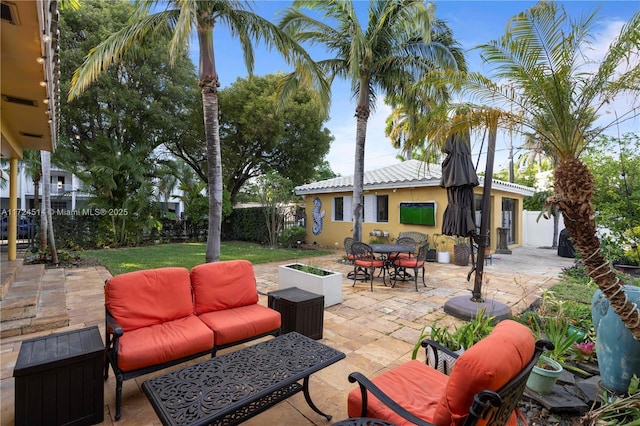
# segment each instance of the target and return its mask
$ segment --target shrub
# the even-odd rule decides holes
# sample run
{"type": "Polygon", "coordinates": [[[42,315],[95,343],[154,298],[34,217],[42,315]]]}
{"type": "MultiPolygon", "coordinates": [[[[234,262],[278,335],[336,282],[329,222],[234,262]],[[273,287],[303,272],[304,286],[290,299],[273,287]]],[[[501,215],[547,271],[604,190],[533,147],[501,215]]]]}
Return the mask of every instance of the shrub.
{"type": "Polygon", "coordinates": [[[299,226],[294,226],[284,230],[280,236],[279,243],[281,247],[288,248],[295,247],[299,241],[304,241],[306,236],[306,228],[299,226]]]}

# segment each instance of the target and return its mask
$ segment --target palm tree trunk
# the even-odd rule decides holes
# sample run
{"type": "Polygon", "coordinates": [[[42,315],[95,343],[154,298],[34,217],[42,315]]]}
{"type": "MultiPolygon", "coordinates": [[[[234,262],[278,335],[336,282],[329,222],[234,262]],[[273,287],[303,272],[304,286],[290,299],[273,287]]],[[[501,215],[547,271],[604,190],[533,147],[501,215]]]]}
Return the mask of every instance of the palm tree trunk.
{"type": "Polygon", "coordinates": [[[556,171],[554,193],[548,201],[558,203],[559,208],[563,215],[565,225],[569,235],[582,257],[588,273],[596,283],[610,303],[611,306],[634,336],[636,340],[640,340],[640,311],[626,296],[614,271],[600,249],[600,241],[596,234],[595,213],[592,202],[594,181],[591,173],[585,164],[577,159],[568,159],[560,162],[556,171]]]}
{"type": "Polygon", "coordinates": [[[206,262],[214,262],[220,259],[220,247],[222,212],[222,196],[223,192],[221,154],[219,131],[219,114],[218,91],[219,83],[215,65],[213,38],[213,29],[214,21],[206,22],[199,21],[197,27],[200,60],[199,67],[199,84],[202,94],[205,134],[208,166],[207,170],[209,205],[209,213],[206,258],[206,262]]]}
{"type": "Polygon", "coordinates": [[[353,237],[355,241],[362,241],[362,226],[363,204],[363,196],[364,164],[364,157],[366,137],[367,118],[358,117],[357,122],[355,159],[354,174],[353,201],[353,237]]]}
{"type": "Polygon", "coordinates": [[[362,242],[363,190],[366,134],[368,119],[370,114],[369,103],[368,82],[361,82],[358,104],[356,111],[357,126],[356,129],[356,142],[355,157],[353,191],[353,237],[355,241],[362,242]]]}
{"type": "Polygon", "coordinates": [[[218,121],[218,117],[219,109],[218,105],[217,86],[215,82],[212,82],[202,87],[203,108],[207,151],[208,170],[209,217],[206,256],[206,262],[214,262],[219,260],[220,254],[221,222],[222,216],[222,175],[221,156],[218,121]]]}

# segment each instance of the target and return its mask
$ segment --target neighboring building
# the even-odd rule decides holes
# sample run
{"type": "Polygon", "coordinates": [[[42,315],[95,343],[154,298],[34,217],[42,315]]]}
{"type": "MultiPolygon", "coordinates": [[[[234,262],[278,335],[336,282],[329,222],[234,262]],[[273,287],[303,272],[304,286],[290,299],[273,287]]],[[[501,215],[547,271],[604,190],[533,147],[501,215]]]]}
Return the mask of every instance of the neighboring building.
{"type": "MultiPolygon", "coordinates": [[[[75,174],[52,165],[51,170],[50,195],[53,214],[61,214],[84,208],[91,195],[83,191],[83,183],[75,174]]],[[[34,208],[36,195],[42,201],[43,182],[39,183],[38,194],[35,194],[35,185],[25,172],[25,168],[23,162],[18,162],[16,182],[17,204],[17,210],[29,210],[34,208]]],[[[181,196],[182,192],[176,185],[168,198],[156,191],[161,208],[180,217],[184,210],[184,202],[176,197],[176,193],[181,196]]],[[[10,203],[9,188],[0,188],[0,211],[8,211],[10,203]]]]}
{"type": "MultiPolygon", "coordinates": [[[[364,243],[374,239],[392,242],[402,231],[417,231],[429,235],[430,245],[433,249],[433,234],[441,233],[443,214],[447,204],[447,194],[445,189],[440,187],[441,169],[439,165],[428,165],[418,160],[409,160],[395,165],[365,172],[363,188],[364,204],[364,219],[362,223],[362,234],[364,243]],[[370,236],[376,230],[382,231],[386,237],[370,236]]],[[[326,247],[342,246],[344,238],[353,234],[352,209],[353,176],[346,176],[295,187],[296,194],[305,196],[307,219],[307,243],[314,243],[326,247]]],[[[533,195],[535,189],[494,179],[492,183],[491,200],[490,237],[491,247],[496,248],[498,227],[509,228],[508,243],[510,247],[522,246],[522,202],[524,197],[533,195]]],[[[480,176],[480,185],[475,188],[476,200],[476,222],[479,230],[484,180],[480,176]]],[[[447,248],[452,251],[452,243],[447,248]]]]}
{"type": "MultiPolygon", "coordinates": [[[[0,75],[2,79],[1,114],[1,157],[9,159],[9,210],[14,213],[18,208],[18,191],[17,187],[18,161],[22,158],[24,149],[44,150],[53,152],[56,146],[59,123],[59,66],[58,23],[57,0],[40,0],[38,1],[24,1],[2,2],[1,27],[1,64],[0,75]]],[[[12,213],[9,217],[8,260],[15,260],[17,252],[17,215],[12,213]]]]}
{"type": "MultiPolygon", "coordinates": [[[[82,182],[73,174],[69,172],[51,165],[50,187],[51,205],[54,212],[62,210],[74,210],[82,208],[88,198],[88,194],[82,192],[82,182]]],[[[26,175],[24,164],[20,162],[18,163],[17,184],[17,206],[18,210],[27,210],[34,209],[36,196],[42,201],[43,182],[41,180],[38,187],[38,194],[35,194],[35,186],[32,180],[26,175]]],[[[10,200],[8,187],[0,189],[0,208],[4,211],[8,209],[10,200]]]]}

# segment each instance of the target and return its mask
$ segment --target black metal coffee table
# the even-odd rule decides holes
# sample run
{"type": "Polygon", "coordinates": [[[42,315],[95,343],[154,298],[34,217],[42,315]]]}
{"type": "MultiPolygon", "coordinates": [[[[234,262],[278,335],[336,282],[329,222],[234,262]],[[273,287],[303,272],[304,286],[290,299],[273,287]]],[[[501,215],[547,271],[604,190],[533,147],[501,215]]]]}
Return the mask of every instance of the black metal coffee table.
{"type": "Polygon", "coordinates": [[[303,391],[306,401],[313,410],[330,420],[331,416],[320,411],[312,402],[309,392],[309,379],[310,375],[344,358],[345,354],[300,334],[295,331],[258,344],[229,353],[174,372],[145,381],[142,386],[163,425],[231,425],[238,424],[264,411],[298,392],[303,391]]]}

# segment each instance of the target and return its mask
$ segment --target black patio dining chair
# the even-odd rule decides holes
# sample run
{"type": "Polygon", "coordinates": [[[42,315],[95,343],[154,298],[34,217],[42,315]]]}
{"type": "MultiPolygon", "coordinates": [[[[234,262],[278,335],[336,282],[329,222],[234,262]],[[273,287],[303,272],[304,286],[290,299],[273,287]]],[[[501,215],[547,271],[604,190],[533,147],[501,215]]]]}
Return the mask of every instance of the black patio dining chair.
{"type": "MultiPolygon", "coordinates": [[[[416,242],[413,238],[407,237],[399,237],[396,241],[397,246],[398,245],[409,246],[416,247],[416,242]]],[[[414,253],[396,253],[389,257],[393,258],[391,259],[404,258],[410,258],[414,256],[414,253]]]]}
{"type": "MultiPolygon", "coordinates": [[[[345,249],[347,260],[353,264],[354,260],[354,256],[352,250],[352,246],[355,241],[352,237],[345,237],[343,244],[345,249]]],[[[347,279],[353,279],[362,281],[367,279],[367,273],[366,269],[361,268],[357,268],[353,271],[350,271],[347,275],[347,279]]]]}
{"type": "Polygon", "coordinates": [[[416,255],[412,257],[399,257],[393,260],[394,273],[392,274],[394,279],[392,287],[395,287],[398,277],[403,277],[407,276],[407,269],[413,269],[414,273],[414,280],[416,291],[418,291],[417,281],[419,269],[422,269],[422,281],[424,286],[426,287],[425,278],[425,266],[428,244],[420,246],[416,255]]]}
{"type": "Polygon", "coordinates": [[[383,273],[383,283],[386,287],[386,263],[384,260],[375,258],[372,248],[368,244],[360,242],[354,242],[351,248],[354,258],[354,282],[352,286],[355,286],[357,279],[359,270],[364,270],[367,274],[365,277],[365,282],[370,276],[371,280],[371,291],[373,291],[374,270],[377,268],[381,269],[383,273]]]}

